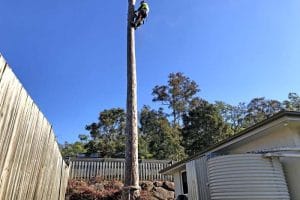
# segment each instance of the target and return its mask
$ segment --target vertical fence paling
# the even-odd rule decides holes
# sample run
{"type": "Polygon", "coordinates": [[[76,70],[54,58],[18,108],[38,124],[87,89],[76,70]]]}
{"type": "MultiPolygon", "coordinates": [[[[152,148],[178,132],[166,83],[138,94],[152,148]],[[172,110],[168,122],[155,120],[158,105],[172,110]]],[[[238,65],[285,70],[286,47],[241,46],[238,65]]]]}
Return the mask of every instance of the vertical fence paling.
{"type": "Polygon", "coordinates": [[[0,53],[0,184],[0,199],[27,200],[39,199],[56,200],[64,200],[66,188],[69,175],[69,169],[62,158],[51,126],[26,91],[4,59],[0,53]]]}
{"type": "MultiPolygon", "coordinates": [[[[101,158],[71,158],[70,161],[71,168],[70,169],[70,179],[83,179],[88,180],[97,177],[106,180],[119,180],[124,181],[125,165],[125,159],[101,158]]],[[[154,180],[163,181],[172,181],[173,177],[169,175],[165,175],[159,174],[159,171],[168,166],[170,166],[171,162],[167,160],[140,160],[139,165],[139,176],[141,181],[156,181],[154,180]]]]}

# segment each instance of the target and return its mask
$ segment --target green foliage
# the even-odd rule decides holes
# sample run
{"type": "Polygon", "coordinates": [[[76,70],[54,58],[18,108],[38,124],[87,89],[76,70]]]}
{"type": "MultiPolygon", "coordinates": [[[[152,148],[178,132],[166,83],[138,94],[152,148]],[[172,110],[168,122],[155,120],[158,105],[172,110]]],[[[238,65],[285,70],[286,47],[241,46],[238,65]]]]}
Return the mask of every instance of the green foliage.
{"type": "Polygon", "coordinates": [[[86,126],[86,130],[88,130],[92,139],[85,146],[88,155],[94,153],[98,153],[102,157],[124,157],[125,153],[125,113],[123,109],[119,108],[111,108],[113,109],[103,110],[99,115],[98,121],[86,126]]]}
{"type": "Polygon", "coordinates": [[[97,123],[93,123],[91,124],[86,126],[86,131],[87,129],[90,133],[90,136],[93,137],[91,138],[95,140],[96,139],[99,137],[100,137],[101,134],[99,128],[99,124],[97,123]]]}
{"type": "Polygon", "coordinates": [[[160,108],[158,111],[153,110],[148,107],[144,106],[141,112],[140,119],[141,128],[140,129],[143,135],[143,137],[147,143],[148,150],[155,159],[167,159],[178,160],[184,158],[185,156],[183,147],[180,145],[181,141],[179,129],[171,125],[166,116],[160,108]]]}
{"type": "Polygon", "coordinates": [[[298,111],[299,113],[300,109],[300,98],[298,94],[296,93],[289,93],[288,96],[288,100],[283,101],[283,108],[290,111],[298,111]]]}
{"type": "Polygon", "coordinates": [[[109,136],[112,138],[117,137],[115,136],[120,135],[124,134],[125,130],[125,118],[126,118],[124,109],[119,108],[113,108],[111,109],[102,111],[99,116],[99,124],[100,132],[109,136]]]}
{"type": "Polygon", "coordinates": [[[253,98],[248,104],[244,103],[240,103],[236,106],[231,105],[225,103],[221,101],[216,101],[215,105],[219,112],[222,116],[224,120],[230,127],[233,132],[236,133],[261,121],[268,118],[277,113],[283,109],[283,103],[276,100],[270,100],[263,97],[253,98]]]}
{"type": "Polygon", "coordinates": [[[82,153],[86,153],[86,149],[84,148],[84,144],[81,142],[78,141],[72,144],[65,142],[64,145],[61,146],[61,152],[63,157],[73,157],[77,156],[77,155],[82,153]]]}
{"type": "Polygon", "coordinates": [[[217,108],[213,105],[204,100],[198,101],[198,106],[191,110],[186,114],[184,114],[183,119],[184,128],[182,130],[183,140],[183,144],[185,148],[187,154],[191,156],[203,150],[221,140],[227,137],[230,132],[228,129],[229,128],[224,121],[217,108]]]}
{"type": "Polygon", "coordinates": [[[138,155],[139,158],[142,159],[150,159],[154,158],[153,154],[150,152],[147,141],[146,137],[143,135],[139,134],[138,155]]]}
{"type": "Polygon", "coordinates": [[[88,135],[83,134],[79,134],[78,138],[79,138],[81,142],[86,143],[88,141],[89,137],[88,135]]]}
{"type": "MultiPolygon", "coordinates": [[[[239,132],[244,129],[270,117],[281,110],[300,111],[300,96],[296,93],[288,93],[288,99],[282,102],[275,100],[262,97],[253,98],[249,103],[242,102],[236,105],[228,104],[222,101],[217,101],[213,104],[195,95],[200,91],[197,84],[189,78],[178,72],[179,73],[171,73],[168,77],[167,85],[155,86],[152,92],[154,102],[159,102],[166,106],[169,112],[165,112],[162,108],[155,110],[147,106],[143,107],[140,112],[139,137],[139,158],[148,159],[166,159],[179,160],[187,156],[185,154],[192,155],[203,150],[216,143],[239,132]]],[[[124,109],[118,108],[112,108],[104,110],[99,113],[98,121],[90,124],[86,126],[86,130],[89,131],[89,135],[79,135],[80,141],[72,144],[66,143],[61,147],[63,156],[75,156],[80,153],[92,154],[97,153],[102,157],[116,157],[121,158],[125,156],[125,121],[126,117],[124,109]]]]}
{"type": "Polygon", "coordinates": [[[221,101],[216,101],[215,104],[215,106],[219,113],[222,117],[224,121],[230,128],[228,131],[231,131],[232,133],[236,133],[244,129],[245,128],[244,123],[244,119],[247,113],[247,107],[245,103],[240,103],[236,106],[231,105],[221,101]]]}
{"type": "Polygon", "coordinates": [[[267,100],[263,97],[259,97],[261,98],[253,98],[247,106],[247,110],[246,115],[244,119],[244,126],[247,127],[248,127],[257,123],[272,116],[274,114],[282,110],[281,104],[279,101],[275,100],[267,100]]]}
{"type": "Polygon", "coordinates": [[[178,72],[176,73],[171,73],[168,78],[169,78],[168,83],[167,85],[155,86],[152,92],[153,97],[154,95],[153,101],[156,102],[160,102],[164,105],[165,105],[169,106],[167,107],[172,110],[171,114],[173,118],[173,125],[177,124],[178,125],[180,124],[181,116],[188,111],[189,107],[189,105],[193,99],[196,93],[200,91],[199,87],[198,86],[195,81],[190,80],[189,78],[183,75],[183,73],[178,72]]]}

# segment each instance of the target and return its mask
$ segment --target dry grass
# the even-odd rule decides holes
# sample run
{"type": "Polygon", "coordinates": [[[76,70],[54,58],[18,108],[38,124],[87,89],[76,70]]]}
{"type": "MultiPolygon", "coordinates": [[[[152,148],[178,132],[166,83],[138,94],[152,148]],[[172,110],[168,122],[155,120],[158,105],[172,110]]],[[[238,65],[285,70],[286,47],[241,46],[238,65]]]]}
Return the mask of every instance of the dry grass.
{"type": "MultiPolygon", "coordinates": [[[[70,180],[68,183],[68,187],[67,192],[66,199],[73,200],[121,200],[123,183],[119,181],[105,181],[100,178],[96,178],[87,182],[80,180],[70,180]]],[[[151,195],[148,191],[142,190],[141,193],[141,200],[149,200],[151,195]]]]}

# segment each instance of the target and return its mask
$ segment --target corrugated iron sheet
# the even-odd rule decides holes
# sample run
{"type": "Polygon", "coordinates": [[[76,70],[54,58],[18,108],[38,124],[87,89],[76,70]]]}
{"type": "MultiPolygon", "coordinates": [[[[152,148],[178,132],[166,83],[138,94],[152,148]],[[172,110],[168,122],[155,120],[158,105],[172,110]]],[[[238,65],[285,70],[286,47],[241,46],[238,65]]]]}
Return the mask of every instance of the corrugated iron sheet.
{"type": "Polygon", "coordinates": [[[211,197],[212,200],[229,199],[241,200],[248,199],[262,200],[266,199],[270,199],[274,200],[278,199],[283,200],[289,200],[290,198],[285,178],[281,164],[277,158],[265,158],[259,154],[240,154],[238,155],[231,155],[221,156],[213,158],[208,161],[208,169],[209,185],[211,197]]]}
{"type": "Polygon", "coordinates": [[[181,174],[179,171],[173,174],[175,186],[175,197],[176,197],[181,194],[183,194],[182,187],[181,174]]]}
{"type": "Polygon", "coordinates": [[[195,163],[196,163],[194,159],[186,164],[187,177],[188,183],[188,199],[191,200],[198,200],[199,198],[198,185],[196,169],[195,163]]]}
{"type": "Polygon", "coordinates": [[[189,199],[194,200],[208,200],[209,198],[208,182],[207,169],[207,160],[206,156],[204,156],[197,159],[191,161],[186,164],[188,183],[188,193],[189,199]]]}
{"type": "Polygon", "coordinates": [[[210,199],[210,195],[208,186],[208,182],[207,165],[207,158],[208,157],[204,156],[200,158],[195,160],[196,162],[197,179],[198,181],[199,199],[200,200],[206,200],[210,199]]]}

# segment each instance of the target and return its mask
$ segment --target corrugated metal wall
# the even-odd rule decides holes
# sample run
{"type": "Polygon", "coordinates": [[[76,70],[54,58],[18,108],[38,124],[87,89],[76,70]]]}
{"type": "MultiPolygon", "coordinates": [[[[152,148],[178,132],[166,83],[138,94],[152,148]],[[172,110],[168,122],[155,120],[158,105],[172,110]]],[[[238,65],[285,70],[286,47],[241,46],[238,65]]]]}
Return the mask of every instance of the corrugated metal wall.
{"type": "Polygon", "coordinates": [[[210,192],[212,200],[227,199],[243,200],[246,199],[261,200],[266,199],[279,200],[288,200],[290,199],[285,178],[281,164],[277,158],[265,158],[261,155],[257,154],[239,154],[233,155],[219,156],[208,160],[208,172],[210,192]]]}
{"type": "Polygon", "coordinates": [[[208,183],[207,168],[207,160],[206,156],[204,156],[197,159],[191,161],[186,164],[187,177],[188,181],[188,192],[189,200],[207,200],[210,198],[209,195],[208,183]]]}
{"type": "Polygon", "coordinates": [[[188,199],[191,200],[199,200],[198,182],[197,174],[196,169],[196,165],[195,167],[196,162],[194,159],[186,164],[187,177],[188,183],[188,199]]]}
{"type": "Polygon", "coordinates": [[[51,126],[35,104],[14,74],[2,56],[0,54],[0,200],[29,200],[33,199],[40,200],[63,200],[65,196],[65,192],[67,184],[69,170],[62,158],[51,126]]]}
{"type": "MultiPolygon", "coordinates": [[[[105,180],[124,180],[125,172],[125,159],[103,158],[76,159],[72,158],[74,159],[70,159],[70,178],[75,179],[90,179],[94,177],[99,177],[105,180]]],[[[156,180],[163,181],[173,181],[172,175],[164,175],[159,173],[159,171],[171,165],[171,162],[166,160],[139,160],[139,176],[141,181],[152,181],[156,180]]]]}
{"type": "Polygon", "coordinates": [[[210,195],[208,185],[207,165],[207,157],[205,156],[202,157],[195,160],[196,162],[195,164],[197,172],[198,181],[199,199],[200,200],[206,200],[210,199],[210,195]]]}
{"type": "Polygon", "coordinates": [[[182,184],[181,177],[181,173],[182,172],[178,171],[173,174],[175,186],[175,197],[176,197],[181,194],[183,194],[182,184]]]}

